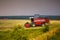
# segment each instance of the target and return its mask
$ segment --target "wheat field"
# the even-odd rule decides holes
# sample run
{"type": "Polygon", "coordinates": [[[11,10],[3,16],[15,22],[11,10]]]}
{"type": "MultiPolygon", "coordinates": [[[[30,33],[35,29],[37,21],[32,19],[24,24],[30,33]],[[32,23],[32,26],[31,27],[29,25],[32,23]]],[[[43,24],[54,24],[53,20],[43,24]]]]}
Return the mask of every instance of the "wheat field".
{"type": "MultiPolygon", "coordinates": [[[[0,19],[0,27],[14,27],[16,25],[20,25],[25,26],[23,25],[27,22],[30,22],[30,20],[21,20],[13,19],[15,20],[9,19],[0,19]]],[[[60,23],[60,20],[50,20],[51,27],[52,26],[56,25],[55,26],[57,25],[58,27],[60,23]]]]}
{"type": "Polygon", "coordinates": [[[49,24],[49,31],[48,31],[45,33],[43,32],[43,27],[32,27],[32,28],[28,28],[28,29],[26,29],[24,28],[24,25],[26,22],[30,22],[30,20],[17,20],[17,19],[12,20],[12,19],[0,19],[0,36],[3,36],[0,38],[1,40],[17,40],[17,39],[20,39],[20,40],[60,40],[59,38],[60,38],[60,34],[59,33],[60,33],[59,29],[60,30],[60,20],[50,20],[50,24],[49,24]],[[6,29],[9,30],[9,29],[11,30],[10,28],[13,28],[14,29],[15,26],[18,27],[19,24],[21,26],[23,27],[21,30],[20,29],[15,29],[14,31],[3,31],[6,30],[6,29]],[[11,38],[11,35],[13,38],[11,38]],[[3,30],[2,32],[1,30],[3,30]],[[11,34],[11,33],[13,33],[11,34]],[[12,34],[14,34],[12,35],[12,34]],[[21,38],[20,37],[21,36],[21,38]],[[17,38],[15,39],[15,38],[17,38]],[[23,38],[25,38],[23,39],[23,38]],[[21,34],[21,35],[20,34],[21,34]],[[8,35],[9,35],[9,36],[8,35]],[[19,35],[20,35],[20,36],[19,35]],[[6,37],[5,37],[6,36],[6,37]],[[7,38],[8,38],[8,39],[7,38]],[[27,39],[26,39],[27,38],[27,39]]]}

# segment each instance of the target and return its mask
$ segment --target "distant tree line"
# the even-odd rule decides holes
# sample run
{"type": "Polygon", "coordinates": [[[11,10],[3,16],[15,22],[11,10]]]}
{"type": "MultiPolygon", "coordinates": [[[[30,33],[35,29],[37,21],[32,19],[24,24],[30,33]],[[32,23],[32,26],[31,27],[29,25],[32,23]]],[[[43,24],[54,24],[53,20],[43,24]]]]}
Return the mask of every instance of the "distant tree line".
{"type": "MultiPolygon", "coordinates": [[[[29,19],[31,17],[35,17],[33,16],[0,16],[0,19],[29,19]]],[[[40,17],[52,19],[50,20],[60,20],[60,16],[52,16],[40,15],[40,17]]]]}

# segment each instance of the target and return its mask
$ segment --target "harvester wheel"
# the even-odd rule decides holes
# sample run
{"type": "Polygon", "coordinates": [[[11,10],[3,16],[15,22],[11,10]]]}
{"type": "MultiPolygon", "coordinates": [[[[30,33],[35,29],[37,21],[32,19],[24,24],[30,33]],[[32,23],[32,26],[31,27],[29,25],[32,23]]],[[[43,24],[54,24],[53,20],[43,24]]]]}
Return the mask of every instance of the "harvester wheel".
{"type": "Polygon", "coordinates": [[[48,26],[49,24],[50,23],[46,23],[44,24],[48,26]]]}
{"type": "Polygon", "coordinates": [[[35,27],[35,24],[32,24],[33,27],[35,27]]]}
{"type": "Polygon", "coordinates": [[[43,28],[45,25],[46,24],[42,24],[43,28]]]}
{"type": "Polygon", "coordinates": [[[43,23],[42,26],[48,26],[50,24],[48,23],[43,23]]]}

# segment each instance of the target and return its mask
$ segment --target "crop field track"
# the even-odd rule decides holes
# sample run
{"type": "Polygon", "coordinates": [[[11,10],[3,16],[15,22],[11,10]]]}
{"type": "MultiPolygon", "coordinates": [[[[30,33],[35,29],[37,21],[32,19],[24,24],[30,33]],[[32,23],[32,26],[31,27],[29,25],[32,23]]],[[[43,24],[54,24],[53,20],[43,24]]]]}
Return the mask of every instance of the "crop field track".
{"type": "Polygon", "coordinates": [[[1,39],[0,37],[1,40],[18,40],[16,39],[20,40],[60,40],[60,20],[50,20],[49,26],[47,27],[49,27],[49,31],[45,32],[43,32],[43,29],[46,27],[38,26],[40,27],[35,27],[25,28],[24,25],[26,22],[30,22],[30,20],[21,20],[13,19],[15,20],[9,19],[0,19],[0,35],[1,39]],[[12,39],[11,37],[12,35],[12,39]],[[9,36],[8,37],[8,35],[9,35],[9,36]],[[19,37],[19,35],[20,35],[20,36],[19,37]],[[9,39],[7,39],[7,38],[8,38],[9,39]],[[24,38],[25,39],[23,39],[23,38],[24,38]]]}

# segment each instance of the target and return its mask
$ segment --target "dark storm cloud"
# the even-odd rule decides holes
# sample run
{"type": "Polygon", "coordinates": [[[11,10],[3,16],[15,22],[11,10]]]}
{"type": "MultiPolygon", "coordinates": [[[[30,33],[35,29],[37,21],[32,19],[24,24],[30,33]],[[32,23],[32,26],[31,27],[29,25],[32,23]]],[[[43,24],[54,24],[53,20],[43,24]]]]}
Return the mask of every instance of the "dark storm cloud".
{"type": "Polygon", "coordinates": [[[32,15],[36,14],[47,15],[60,15],[60,1],[58,0],[0,0],[0,16],[8,16],[21,15],[32,15]]]}

